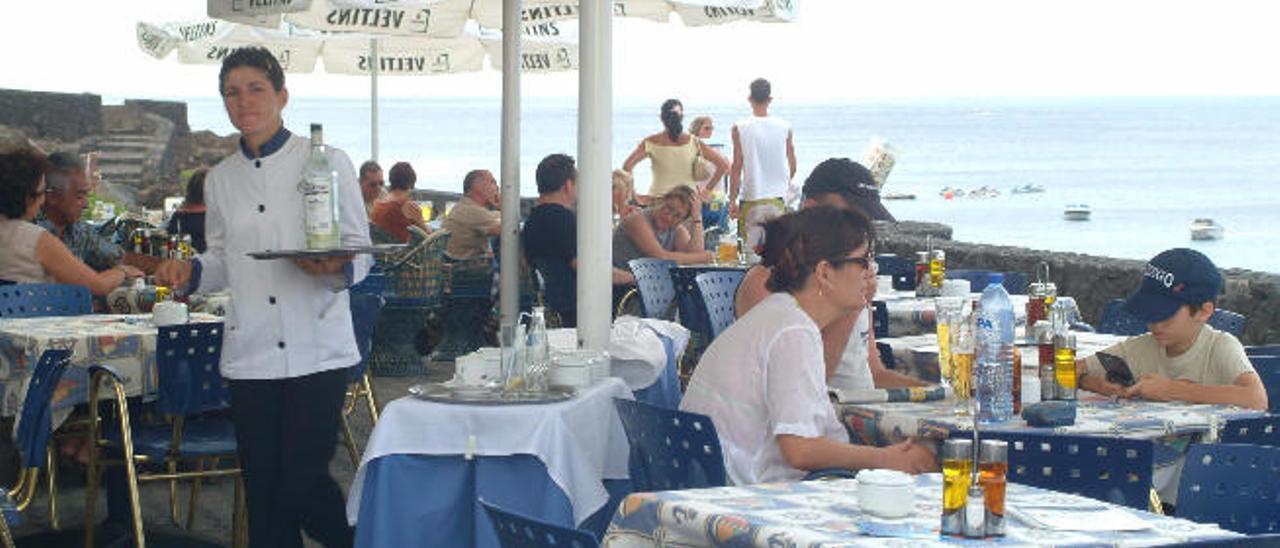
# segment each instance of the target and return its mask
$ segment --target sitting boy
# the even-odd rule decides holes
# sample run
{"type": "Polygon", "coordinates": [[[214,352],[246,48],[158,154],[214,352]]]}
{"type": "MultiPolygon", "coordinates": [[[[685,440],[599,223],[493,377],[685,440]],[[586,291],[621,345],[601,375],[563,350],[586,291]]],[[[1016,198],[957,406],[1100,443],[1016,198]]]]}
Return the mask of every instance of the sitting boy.
{"type": "Polygon", "coordinates": [[[1161,252],[1145,266],[1140,288],[1124,302],[1124,311],[1148,323],[1149,332],[1118,343],[1102,351],[1125,359],[1137,382],[1128,388],[1107,381],[1105,371],[1096,355],[1077,361],[1081,388],[1099,393],[1161,401],[1181,401],[1195,403],[1229,404],[1266,411],[1268,404],[1266,389],[1247,357],[1240,342],[1231,334],[1214,329],[1206,323],[1215,310],[1215,299],[1222,287],[1222,279],[1217,267],[1204,255],[1191,249],[1177,248],[1161,252]]]}

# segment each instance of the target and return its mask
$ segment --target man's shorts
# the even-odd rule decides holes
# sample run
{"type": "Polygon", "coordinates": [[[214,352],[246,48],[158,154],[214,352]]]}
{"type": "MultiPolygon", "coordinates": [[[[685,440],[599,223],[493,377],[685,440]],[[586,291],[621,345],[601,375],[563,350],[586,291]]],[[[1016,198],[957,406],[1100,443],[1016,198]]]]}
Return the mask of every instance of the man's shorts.
{"type": "Polygon", "coordinates": [[[738,234],[748,246],[754,246],[760,235],[753,233],[761,233],[759,225],[785,213],[786,209],[783,198],[765,198],[756,200],[739,202],[738,234]],[[753,208],[760,208],[753,216],[752,212],[753,208]],[[756,227],[753,232],[752,227],[756,227]]]}

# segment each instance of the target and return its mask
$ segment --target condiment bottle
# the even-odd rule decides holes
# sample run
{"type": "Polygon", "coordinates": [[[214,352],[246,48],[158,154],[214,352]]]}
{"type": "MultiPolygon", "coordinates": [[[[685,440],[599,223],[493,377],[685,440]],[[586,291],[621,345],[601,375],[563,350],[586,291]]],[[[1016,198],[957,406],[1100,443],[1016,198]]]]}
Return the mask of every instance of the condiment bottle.
{"type": "Polygon", "coordinates": [[[984,532],[986,536],[1005,536],[1005,525],[1004,521],[1005,507],[1006,478],[1008,466],[1008,447],[1005,441],[988,439],[981,442],[979,473],[979,481],[983,489],[985,508],[984,520],[985,520],[984,532]]]}
{"type": "Polygon", "coordinates": [[[930,259],[930,253],[927,251],[916,252],[915,276],[916,283],[915,285],[917,297],[923,296],[927,293],[928,281],[928,274],[930,259]]]}
{"type": "Polygon", "coordinates": [[[943,508],[941,520],[941,535],[963,536],[965,532],[965,507],[973,469],[973,445],[971,440],[955,438],[945,440],[942,449],[943,489],[943,508]]]}
{"type": "Polygon", "coordinates": [[[945,250],[938,249],[931,252],[929,264],[929,286],[935,290],[935,294],[939,293],[945,278],[945,250]]]}
{"type": "Polygon", "coordinates": [[[1038,350],[1038,368],[1041,385],[1041,401],[1052,401],[1058,399],[1058,395],[1054,357],[1054,351],[1052,325],[1046,320],[1039,320],[1035,325],[1033,330],[1038,350]]]}

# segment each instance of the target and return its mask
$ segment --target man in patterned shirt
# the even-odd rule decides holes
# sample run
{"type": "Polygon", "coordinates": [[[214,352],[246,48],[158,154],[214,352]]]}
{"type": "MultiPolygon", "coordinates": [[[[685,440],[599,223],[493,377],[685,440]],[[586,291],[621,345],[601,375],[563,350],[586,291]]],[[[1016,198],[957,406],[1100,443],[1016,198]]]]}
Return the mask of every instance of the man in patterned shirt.
{"type": "Polygon", "coordinates": [[[98,234],[91,226],[80,220],[88,204],[89,182],[86,177],[84,165],[74,153],[56,152],[47,157],[53,169],[46,175],[46,200],[40,215],[34,221],[48,230],[62,241],[72,253],[96,271],[102,271],[120,264],[124,255],[123,249],[108,239],[98,234]]]}

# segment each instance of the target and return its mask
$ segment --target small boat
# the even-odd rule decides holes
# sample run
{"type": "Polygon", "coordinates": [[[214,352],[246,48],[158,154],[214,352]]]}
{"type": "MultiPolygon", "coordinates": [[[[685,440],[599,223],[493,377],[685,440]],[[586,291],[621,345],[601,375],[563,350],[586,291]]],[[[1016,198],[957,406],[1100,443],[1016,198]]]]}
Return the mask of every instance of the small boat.
{"type": "Polygon", "coordinates": [[[1086,221],[1090,219],[1091,211],[1088,205],[1084,204],[1069,204],[1064,208],[1063,219],[1071,221],[1086,221]]]}
{"type": "Polygon", "coordinates": [[[1030,184],[1020,186],[1016,186],[1011,189],[1011,194],[1022,194],[1041,193],[1045,192],[1045,188],[1043,186],[1030,184]]]}
{"type": "Polygon", "coordinates": [[[1191,223],[1190,228],[1191,236],[1192,240],[1206,241],[1211,240],[1218,240],[1222,238],[1224,234],[1224,227],[1216,223],[1214,220],[1206,218],[1197,218],[1191,223]]]}
{"type": "Polygon", "coordinates": [[[887,200],[912,200],[916,199],[916,195],[911,193],[893,192],[890,192],[882,194],[881,198],[887,200]]]}

